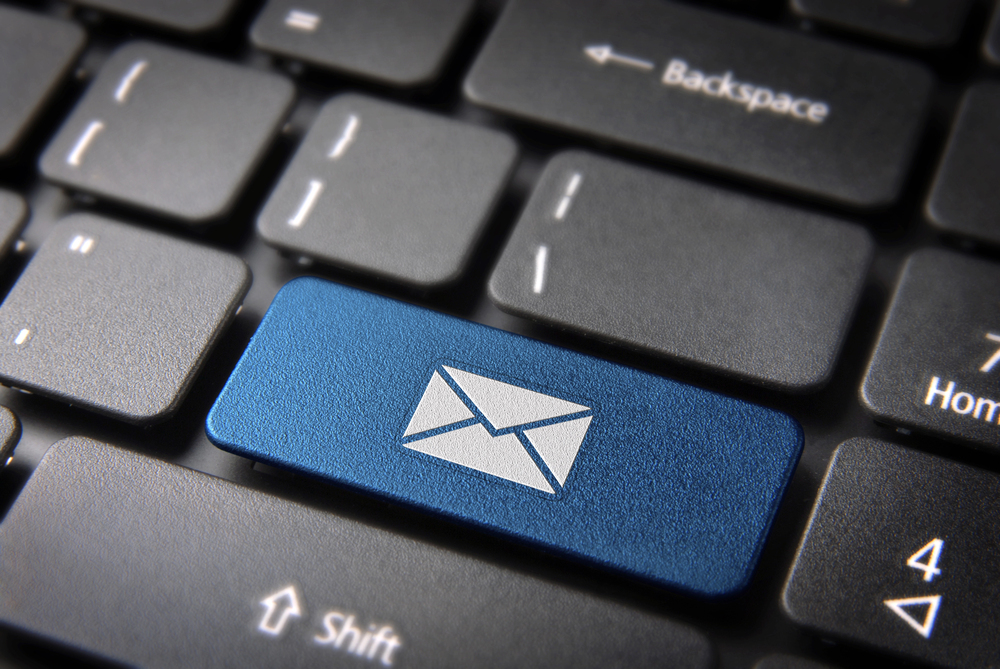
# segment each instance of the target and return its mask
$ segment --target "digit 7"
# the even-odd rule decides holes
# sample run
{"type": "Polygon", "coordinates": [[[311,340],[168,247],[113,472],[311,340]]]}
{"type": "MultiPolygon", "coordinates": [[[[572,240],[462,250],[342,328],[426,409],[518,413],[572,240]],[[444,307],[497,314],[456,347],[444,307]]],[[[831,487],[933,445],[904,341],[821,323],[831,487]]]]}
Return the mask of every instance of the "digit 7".
{"type": "MultiPolygon", "coordinates": [[[[990,372],[1000,361],[1000,348],[998,348],[996,352],[992,355],[986,363],[981,366],[979,371],[984,372],[990,372]]],[[[986,339],[995,342],[1000,343],[1000,335],[989,333],[985,335],[986,339]]]]}

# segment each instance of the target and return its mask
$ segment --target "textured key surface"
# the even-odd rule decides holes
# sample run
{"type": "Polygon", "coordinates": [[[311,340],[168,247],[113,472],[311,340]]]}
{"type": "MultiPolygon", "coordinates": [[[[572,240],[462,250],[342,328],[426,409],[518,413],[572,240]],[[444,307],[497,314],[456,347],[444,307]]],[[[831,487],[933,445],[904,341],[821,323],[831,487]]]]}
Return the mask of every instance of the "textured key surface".
{"type": "Polygon", "coordinates": [[[71,438],[53,446],[0,526],[0,582],[4,583],[0,620],[136,666],[347,667],[370,666],[429,667],[543,667],[581,665],[597,667],[666,665],[692,669],[708,668],[713,653],[703,637],[689,628],[330,514],[291,503],[196,472],[86,439],[71,438]]]}
{"type": "Polygon", "coordinates": [[[12,453],[21,435],[21,426],[17,417],[11,410],[4,406],[0,406],[0,469],[6,464],[12,453]]]}
{"type": "Polygon", "coordinates": [[[1000,83],[978,84],[966,93],[927,205],[927,214],[933,224],[947,231],[970,236],[1000,245],[1000,191],[997,187],[997,179],[1000,174],[1000,83]]]}
{"type": "Polygon", "coordinates": [[[838,25],[842,27],[919,46],[945,46],[953,43],[957,38],[970,5],[970,0],[792,0],[792,9],[803,17],[838,25]]]}
{"type": "Polygon", "coordinates": [[[492,275],[489,288],[492,299],[505,310],[759,383],[793,391],[815,390],[830,375],[865,276],[871,253],[871,241],[865,230],[836,220],[778,206],[583,153],[561,153],[548,165],[492,275]]]}
{"type": "Polygon", "coordinates": [[[949,667],[993,667],[1000,656],[1000,638],[996,633],[996,594],[1000,589],[1000,480],[996,475],[875,440],[859,439],[843,443],[837,450],[784,592],[783,605],[793,620],[812,628],[949,667]]]}
{"type": "Polygon", "coordinates": [[[222,24],[235,4],[235,0],[73,0],[75,3],[136,19],[170,29],[194,33],[217,28],[222,24]]]}
{"type": "Polygon", "coordinates": [[[29,213],[27,205],[24,199],[16,193],[0,189],[0,258],[6,255],[26,222],[29,213]]]}
{"type": "Polygon", "coordinates": [[[896,199],[920,128],[932,78],[923,68],[907,62],[696,9],[650,0],[607,1],[515,0],[509,4],[465,82],[466,95],[479,104],[522,117],[858,206],[884,205],[896,199]]]}
{"type": "Polygon", "coordinates": [[[0,377],[4,384],[44,394],[131,422],[142,423],[163,419],[176,410],[215,340],[233,315],[250,286],[250,272],[242,260],[224,253],[87,214],[75,214],[62,221],[38,251],[0,307],[0,377]]]}
{"type": "Polygon", "coordinates": [[[16,145],[76,58],[84,44],[85,35],[82,29],[71,23],[0,5],[0,157],[5,157],[12,153],[16,145]]]}
{"type": "Polygon", "coordinates": [[[940,250],[927,250],[916,253],[906,265],[862,387],[862,399],[869,411],[881,421],[994,447],[1000,446],[1000,314],[996,308],[997,287],[1000,283],[1000,265],[940,250]]]}
{"type": "Polygon", "coordinates": [[[464,268],[511,168],[516,151],[513,141],[500,133],[356,95],[343,95],[326,104],[258,219],[258,229],[266,242],[298,254],[426,287],[456,279],[464,268]]]}
{"type": "Polygon", "coordinates": [[[274,135],[293,97],[293,86],[284,78],[145,42],[133,42],[122,47],[106,62],[84,97],[43,154],[40,164],[42,174],[55,182],[196,224],[224,215],[229,209],[274,135]]]}
{"type": "Polygon", "coordinates": [[[667,585],[706,594],[730,593],[746,585],[779,501],[802,448],[799,425],[783,414],[512,334],[317,279],[298,279],[281,290],[208,417],[208,434],[216,444],[241,455],[360,488],[667,585]]]}
{"type": "Polygon", "coordinates": [[[255,22],[250,36],[257,47],[276,54],[305,61],[320,67],[335,69],[398,86],[412,86],[429,82],[440,72],[446,55],[473,6],[473,0],[410,0],[404,3],[393,0],[311,0],[307,4],[296,0],[270,0],[255,22]]]}

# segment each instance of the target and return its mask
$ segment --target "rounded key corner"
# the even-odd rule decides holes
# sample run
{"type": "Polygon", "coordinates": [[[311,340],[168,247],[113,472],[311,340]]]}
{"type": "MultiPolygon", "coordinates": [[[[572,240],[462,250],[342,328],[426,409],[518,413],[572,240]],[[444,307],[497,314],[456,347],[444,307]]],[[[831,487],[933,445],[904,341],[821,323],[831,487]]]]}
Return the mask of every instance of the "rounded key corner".
{"type": "Polygon", "coordinates": [[[218,403],[225,391],[224,389],[223,392],[216,401],[205,420],[205,433],[210,442],[218,448],[228,451],[232,451],[236,446],[225,437],[226,430],[224,426],[218,424],[218,403]]]}
{"type": "Polygon", "coordinates": [[[217,12],[213,15],[208,16],[200,22],[196,21],[184,23],[178,22],[172,24],[176,29],[197,34],[209,33],[224,28],[230,17],[233,7],[233,3],[228,6],[224,6],[217,12]]]}
{"type": "Polygon", "coordinates": [[[0,405],[0,469],[4,466],[7,460],[20,440],[22,433],[22,425],[17,415],[10,408],[0,405]]]}
{"type": "Polygon", "coordinates": [[[133,51],[146,49],[161,50],[169,48],[161,44],[147,39],[139,38],[123,41],[110,54],[102,67],[102,71],[108,68],[108,64],[115,58],[130,61],[135,57],[130,55],[133,51]]]}
{"type": "Polygon", "coordinates": [[[307,275],[293,278],[280,287],[265,316],[280,306],[283,301],[296,299],[299,294],[320,289],[325,282],[317,277],[307,275]]]}
{"type": "Polygon", "coordinates": [[[499,175],[498,184],[494,197],[489,201],[489,205],[483,212],[482,219],[484,223],[488,221],[492,214],[496,204],[503,196],[505,187],[513,175],[522,154],[522,150],[516,139],[506,131],[493,128],[486,128],[476,127],[484,132],[484,138],[494,145],[489,150],[494,157],[498,165],[502,164],[503,168],[499,175]]]}
{"type": "Polygon", "coordinates": [[[859,402],[863,410],[867,412],[873,419],[880,419],[885,417],[885,413],[873,399],[870,395],[869,387],[872,365],[871,364],[865,374],[865,377],[858,390],[858,396],[859,402]]]}
{"type": "Polygon", "coordinates": [[[149,16],[137,11],[130,11],[116,2],[104,3],[106,2],[84,0],[81,4],[86,4],[98,9],[128,17],[150,25],[158,25],[177,32],[202,35],[223,28],[233,11],[236,3],[227,1],[216,3],[217,9],[199,17],[197,12],[187,12],[187,18],[180,19],[169,16],[149,16]]]}
{"type": "Polygon", "coordinates": [[[795,575],[796,565],[798,558],[797,554],[781,592],[780,601],[780,608],[785,617],[795,624],[803,626],[807,624],[807,619],[801,615],[795,608],[792,599],[792,583],[795,575]]]}
{"type": "Polygon", "coordinates": [[[734,578],[725,582],[715,583],[702,589],[692,591],[691,593],[709,602],[716,602],[721,603],[739,596],[746,591],[751,582],[757,566],[757,558],[754,558],[753,563],[748,565],[738,574],[734,574],[734,578]]]}
{"type": "Polygon", "coordinates": [[[775,412],[785,421],[789,433],[788,438],[789,443],[793,445],[793,453],[794,457],[790,462],[790,467],[793,472],[796,466],[797,468],[798,460],[804,450],[805,438],[805,432],[800,422],[788,413],[777,411],[775,412]]]}
{"type": "Polygon", "coordinates": [[[85,29],[81,26],[74,22],[65,20],[56,20],[65,34],[63,41],[64,45],[72,43],[71,52],[74,59],[80,54],[87,43],[88,35],[85,29]]]}
{"type": "MultiPolygon", "coordinates": [[[[981,54],[986,63],[994,68],[1000,68],[1000,45],[994,44],[987,40],[982,44],[981,54]]],[[[995,19],[993,31],[996,32],[1000,31],[1000,19],[995,19]]],[[[996,12],[998,17],[1000,17],[1000,4],[996,12]]],[[[1000,41],[995,39],[993,42],[1000,41]]]]}
{"type": "MultiPolygon", "coordinates": [[[[838,201],[843,205],[858,211],[870,212],[881,212],[892,208],[900,198],[907,171],[902,168],[897,175],[891,178],[889,183],[875,184],[873,188],[858,188],[850,192],[842,192],[837,195],[830,195],[830,199],[838,201]]],[[[815,197],[821,197],[822,193],[814,191],[815,197]]]]}
{"type": "Polygon", "coordinates": [[[42,151],[37,160],[37,168],[40,175],[47,181],[54,185],[64,188],[70,188],[73,186],[66,181],[59,179],[63,171],[59,168],[63,163],[62,157],[56,157],[56,147],[58,139],[58,134],[51,139],[49,143],[42,151]]]}
{"type": "Polygon", "coordinates": [[[478,71],[477,62],[468,74],[462,84],[462,93],[464,98],[468,101],[478,106],[485,108],[492,108],[492,106],[488,101],[490,96],[485,96],[477,91],[477,82],[476,82],[478,71]]]}
{"type": "Polygon", "coordinates": [[[232,269],[232,274],[235,279],[234,284],[234,291],[232,300],[234,307],[245,298],[253,284],[253,273],[251,268],[245,259],[230,254],[225,252],[219,252],[219,262],[228,262],[232,269]]]}
{"type": "Polygon", "coordinates": [[[467,273],[469,266],[468,258],[463,258],[460,262],[450,267],[443,268],[444,271],[437,272],[428,276],[414,277],[405,277],[401,276],[389,277],[407,283],[417,288],[425,290],[442,290],[453,286],[458,283],[467,273]]]}
{"type": "Polygon", "coordinates": [[[939,184],[944,163],[943,159],[934,178],[928,195],[923,207],[923,216],[927,223],[939,230],[946,231],[951,231],[951,226],[946,223],[946,217],[942,217],[940,210],[939,193],[939,184]]]}
{"type": "MultiPolygon", "coordinates": [[[[774,388],[782,392],[797,396],[813,395],[823,390],[831,381],[835,364],[835,359],[821,369],[814,372],[807,376],[803,376],[799,378],[773,379],[774,388]]],[[[752,382],[754,379],[746,379],[752,382]]]]}
{"type": "MultiPolygon", "coordinates": [[[[295,85],[286,75],[280,73],[265,71],[267,72],[254,71],[255,74],[264,74],[275,84],[276,88],[281,88],[280,94],[285,98],[282,115],[284,116],[294,103],[297,92],[295,85]]],[[[280,122],[276,127],[280,127],[280,122]]]]}
{"type": "Polygon", "coordinates": [[[514,300],[510,300],[505,294],[505,281],[500,275],[499,266],[499,262],[493,271],[487,285],[487,293],[490,300],[496,307],[505,313],[518,317],[534,321],[536,321],[529,312],[519,309],[514,300]]]}
{"type": "Polygon", "coordinates": [[[353,74],[402,89],[415,89],[432,85],[443,71],[447,58],[447,53],[443,53],[437,60],[422,67],[415,67],[410,71],[398,71],[388,75],[387,73],[365,72],[358,71],[353,74]]]}
{"type": "MultiPolygon", "coordinates": [[[[130,200],[122,197],[109,195],[105,197],[123,202],[131,206],[138,207],[155,214],[175,218],[176,222],[188,227],[199,229],[205,229],[220,225],[233,209],[241,191],[238,186],[238,191],[229,196],[218,197],[202,202],[196,202],[194,197],[189,203],[181,206],[159,206],[138,200],[130,200]]],[[[100,198],[101,193],[94,193],[100,198]]]]}
{"type": "Polygon", "coordinates": [[[152,403],[135,411],[125,410],[121,408],[103,407],[94,407],[95,411],[107,414],[124,422],[144,428],[148,428],[167,421],[177,413],[187,393],[183,391],[173,397],[167,402],[152,403]]]}
{"type": "Polygon", "coordinates": [[[810,10],[808,6],[804,6],[803,0],[791,0],[789,3],[789,7],[791,11],[801,18],[809,18],[809,14],[810,10]]]}

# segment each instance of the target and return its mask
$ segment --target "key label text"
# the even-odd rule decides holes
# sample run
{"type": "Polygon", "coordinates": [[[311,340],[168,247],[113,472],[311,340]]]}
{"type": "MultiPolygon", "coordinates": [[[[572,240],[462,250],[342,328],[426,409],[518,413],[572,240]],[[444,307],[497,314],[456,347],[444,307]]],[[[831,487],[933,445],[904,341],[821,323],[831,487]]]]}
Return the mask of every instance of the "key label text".
{"type": "Polygon", "coordinates": [[[400,637],[395,633],[391,625],[368,624],[366,631],[355,625],[355,615],[334,610],[326,613],[323,619],[324,632],[315,636],[314,641],[319,645],[327,645],[364,659],[371,660],[377,659],[385,666],[391,666],[394,659],[393,654],[402,644],[400,637]]]}
{"type": "Polygon", "coordinates": [[[943,410],[948,410],[961,415],[969,415],[976,420],[983,420],[988,423],[1000,423],[1000,402],[982,397],[977,397],[967,392],[956,392],[957,388],[955,381],[942,382],[938,376],[933,376],[931,380],[923,403],[928,406],[938,406],[943,410]]]}
{"type": "Polygon", "coordinates": [[[680,87],[693,92],[699,92],[710,97],[731,101],[744,107],[749,114],[761,110],[809,122],[817,125],[823,123],[830,111],[829,104],[802,97],[798,97],[786,92],[778,92],[766,87],[737,81],[731,71],[720,74],[707,75],[698,70],[689,68],[688,63],[682,59],[674,58],[666,66],[661,80],[663,84],[673,87],[680,87]]]}

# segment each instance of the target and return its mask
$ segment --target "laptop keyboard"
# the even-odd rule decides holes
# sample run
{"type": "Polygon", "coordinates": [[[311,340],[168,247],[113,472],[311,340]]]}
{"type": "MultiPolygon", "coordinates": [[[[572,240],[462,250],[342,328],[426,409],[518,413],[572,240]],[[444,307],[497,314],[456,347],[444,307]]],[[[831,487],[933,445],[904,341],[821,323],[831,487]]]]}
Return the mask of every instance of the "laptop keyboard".
{"type": "Polygon", "coordinates": [[[995,619],[1000,586],[1000,525],[997,520],[1000,322],[996,322],[998,130],[1000,10],[989,0],[449,1],[0,1],[0,465],[0,664],[15,666],[552,666],[807,667],[1000,665],[995,619]]]}

